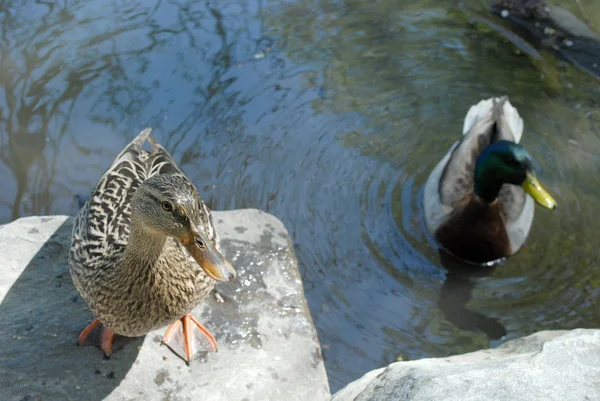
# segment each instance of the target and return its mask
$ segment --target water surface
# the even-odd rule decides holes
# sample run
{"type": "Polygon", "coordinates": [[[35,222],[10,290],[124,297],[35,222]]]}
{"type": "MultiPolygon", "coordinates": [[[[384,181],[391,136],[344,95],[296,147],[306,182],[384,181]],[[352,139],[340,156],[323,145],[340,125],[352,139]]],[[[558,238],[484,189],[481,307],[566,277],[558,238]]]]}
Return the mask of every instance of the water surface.
{"type": "MultiPolygon", "coordinates": [[[[539,330],[597,326],[600,322],[598,251],[600,175],[600,84],[590,76],[542,51],[544,62],[540,66],[490,27],[470,20],[445,0],[382,1],[137,1],[96,0],[55,2],[7,1],[0,16],[0,221],[5,222],[27,215],[75,213],[74,195],[88,193],[116,154],[145,126],[153,126],[155,135],[175,156],[213,209],[259,208],[275,215],[285,223],[293,239],[308,301],[319,333],[332,391],[372,369],[396,360],[449,355],[490,346],[539,330]],[[430,171],[458,137],[468,106],[483,98],[507,93],[525,121],[524,145],[535,158],[538,174],[560,205],[554,213],[538,208],[528,244],[516,257],[472,277],[441,256],[425,228],[421,204],[424,184],[430,171]]],[[[600,5],[581,0],[593,27],[600,27],[600,5]]],[[[467,9],[491,19],[482,0],[463,2],[467,9]]],[[[577,2],[563,1],[563,5],[578,14],[577,2]]]]}

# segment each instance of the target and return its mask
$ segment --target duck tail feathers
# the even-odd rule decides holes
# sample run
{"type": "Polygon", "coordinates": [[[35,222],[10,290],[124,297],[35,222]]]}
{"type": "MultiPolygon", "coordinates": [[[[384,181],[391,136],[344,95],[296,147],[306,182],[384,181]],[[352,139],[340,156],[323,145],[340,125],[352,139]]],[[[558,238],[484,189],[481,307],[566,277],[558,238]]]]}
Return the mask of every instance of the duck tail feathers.
{"type": "Polygon", "coordinates": [[[465,118],[463,126],[463,135],[467,134],[477,122],[485,118],[493,118],[498,125],[498,129],[502,132],[501,137],[513,138],[514,142],[518,143],[521,139],[523,131],[523,122],[516,108],[512,106],[507,95],[500,97],[494,97],[482,100],[470,108],[465,118]]]}
{"type": "Polygon", "coordinates": [[[133,140],[128,147],[130,146],[139,149],[141,148],[150,135],[152,129],[151,127],[147,127],[139,133],[137,137],[133,139],[133,140]]]}

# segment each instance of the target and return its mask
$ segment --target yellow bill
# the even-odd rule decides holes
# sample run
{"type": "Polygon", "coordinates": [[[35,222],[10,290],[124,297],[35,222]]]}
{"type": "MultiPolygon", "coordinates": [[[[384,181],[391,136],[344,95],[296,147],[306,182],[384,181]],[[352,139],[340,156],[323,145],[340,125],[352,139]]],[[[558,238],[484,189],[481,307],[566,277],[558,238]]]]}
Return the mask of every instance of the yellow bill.
{"type": "Polygon", "coordinates": [[[536,177],[531,173],[527,173],[526,179],[521,186],[525,191],[528,194],[539,204],[542,206],[552,210],[556,208],[557,204],[550,194],[544,189],[542,187],[536,177]]]}

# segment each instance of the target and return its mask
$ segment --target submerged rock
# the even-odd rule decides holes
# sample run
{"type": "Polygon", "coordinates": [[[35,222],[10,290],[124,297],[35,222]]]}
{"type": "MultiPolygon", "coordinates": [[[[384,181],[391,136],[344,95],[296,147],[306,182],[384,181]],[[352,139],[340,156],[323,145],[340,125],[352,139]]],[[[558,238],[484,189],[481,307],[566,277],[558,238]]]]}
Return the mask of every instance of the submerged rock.
{"type": "Polygon", "coordinates": [[[532,41],[536,46],[554,51],[558,56],[597,78],[600,78],[600,33],[595,31],[569,11],[564,8],[550,4],[545,0],[491,0],[490,7],[492,12],[510,21],[519,34],[523,34],[527,40],[532,41]]]}
{"type": "Polygon", "coordinates": [[[413,401],[517,401],[552,400],[571,401],[600,400],[600,330],[577,329],[572,331],[544,331],[508,342],[497,348],[444,358],[436,358],[394,363],[385,368],[372,371],[345,387],[333,396],[332,401],[396,401],[400,400],[413,401]]]}
{"type": "Polygon", "coordinates": [[[203,400],[253,400],[318,401],[331,398],[317,335],[304,297],[302,284],[290,239],[283,224],[273,216],[257,210],[214,212],[214,220],[222,241],[224,253],[238,270],[238,277],[234,283],[216,286],[222,303],[212,297],[194,309],[194,314],[215,336],[220,350],[195,359],[189,367],[166,347],[159,344],[165,328],[136,339],[117,338],[111,360],[105,360],[99,348],[93,346],[77,347],[77,335],[93,319],[89,309],[72,284],[67,264],[67,257],[73,219],[62,216],[24,218],[0,227],[0,252],[3,262],[0,278],[0,399],[8,401],[33,400],[203,400]]]}

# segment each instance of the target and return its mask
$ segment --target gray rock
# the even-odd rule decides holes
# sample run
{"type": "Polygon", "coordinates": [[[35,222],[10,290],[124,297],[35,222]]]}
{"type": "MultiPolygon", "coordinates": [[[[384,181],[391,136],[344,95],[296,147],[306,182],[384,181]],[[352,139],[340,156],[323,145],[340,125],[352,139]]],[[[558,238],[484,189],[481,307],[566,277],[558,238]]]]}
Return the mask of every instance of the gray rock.
{"type": "Polygon", "coordinates": [[[331,401],[409,401],[441,400],[448,401],[552,401],[585,401],[600,400],[600,330],[577,329],[572,331],[542,331],[527,337],[511,341],[497,348],[444,358],[436,358],[394,363],[385,368],[372,371],[347,386],[335,394],[331,401]]]}
{"type": "Polygon", "coordinates": [[[594,31],[584,22],[579,19],[573,14],[565,8],[554,6],[548,6],[548,16],[551,21],[568,34],[593,40],[600,43],[600,34],[594,31]]]}
{"type": "Polygon", "coordinates": [[[196,308],[193,313],[216,337],[220,351],[200,357],[188,367],[165,346],[159,345],[164,328],[137,339],[118,338],[112,358],[105,361],[99,348],[92,346],[79,347],[75,345],[78,334],[92,319],[92,314],[73,286],[67,266],[67,255],[73,219],[61,216],[24,218],[0,227],[0,254],[3,262],[0,280],[0,400],[53,400],[240,400],[252,401],[281,400],[325,400],[331,397],[317,337],[303,293],[303,288],[289,236],[283,224],[273,216],[256,210],[214,212],[214,218],[223,243],[224,253],[238,269],[238,279],[233,283],[216,287],[226,302],[218,303],[211,297],[196,308]]]}

